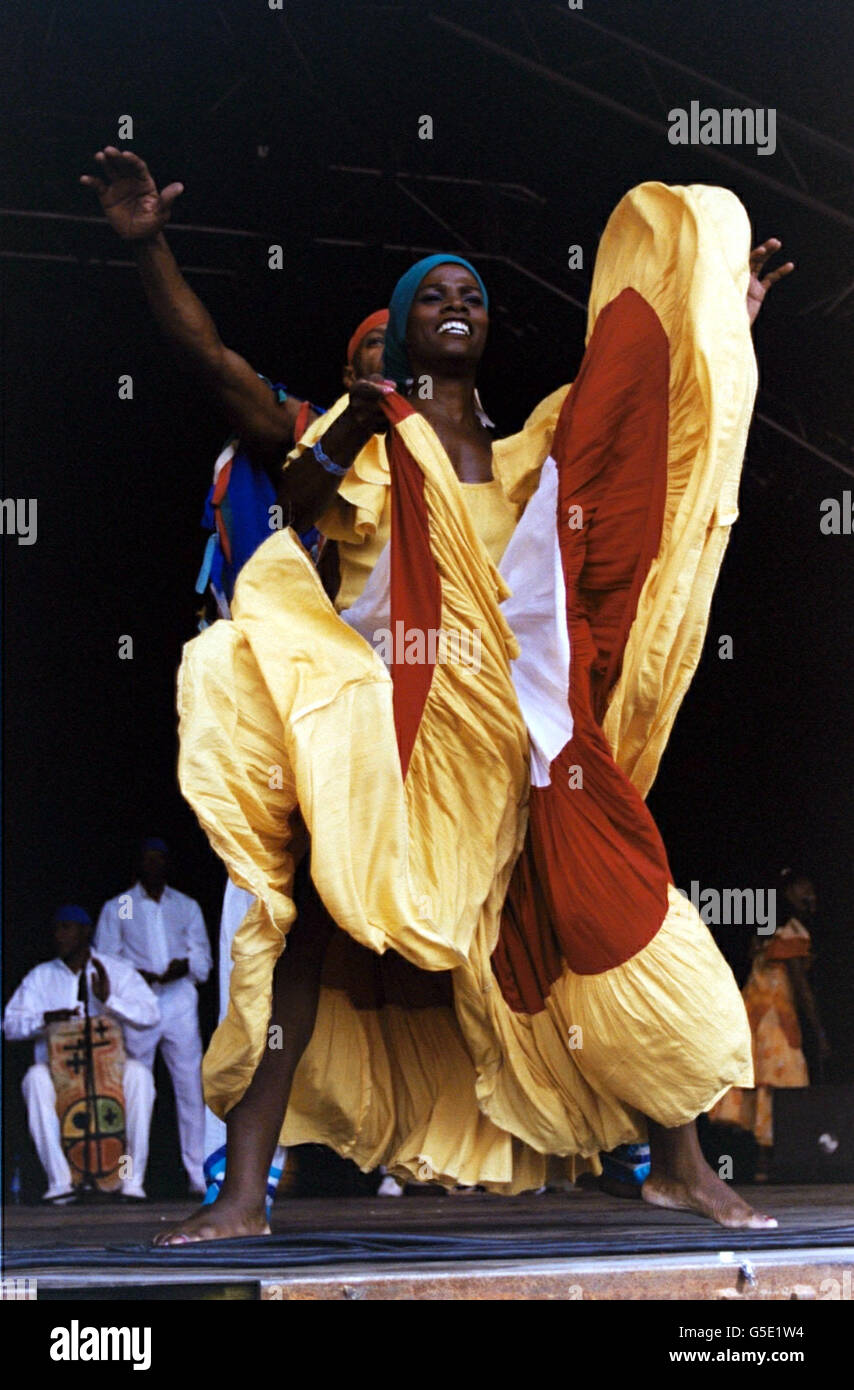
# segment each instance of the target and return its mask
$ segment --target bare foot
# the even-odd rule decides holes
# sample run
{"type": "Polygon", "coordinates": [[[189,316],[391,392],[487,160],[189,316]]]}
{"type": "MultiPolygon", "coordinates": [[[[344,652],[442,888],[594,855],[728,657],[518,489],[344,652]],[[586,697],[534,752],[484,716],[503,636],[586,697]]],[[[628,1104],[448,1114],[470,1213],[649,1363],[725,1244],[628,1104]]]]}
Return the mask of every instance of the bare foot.
{"type": "Polygon", "coordinates": [[[757,1212],[711,1170],[697,1173],[689,1180],[650,1175],[641,1188],[641,1197],[651,1205],[670,1209],[689,1210],[709,1218],[725,1228],[771,1229],[778,1226],[776,1219],[757,1212]]]}
{"type": "Polygon", "coordinates": [[[272,1234],[263,1207],[242,1203],[236,1199],[220,1196],[215,1203],[201,1207],[189,1217],[167,1231],[159,1233],[152,1242],[156,1247],[172,1246],[203,1241],[272,1234]]]}

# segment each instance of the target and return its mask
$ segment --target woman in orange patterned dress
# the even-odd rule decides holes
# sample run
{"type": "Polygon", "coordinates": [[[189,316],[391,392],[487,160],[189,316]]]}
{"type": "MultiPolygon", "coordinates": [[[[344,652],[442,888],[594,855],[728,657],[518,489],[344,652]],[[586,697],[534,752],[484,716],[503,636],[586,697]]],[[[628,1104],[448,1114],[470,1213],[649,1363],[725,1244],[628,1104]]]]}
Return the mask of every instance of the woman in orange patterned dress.
{"type": "Polygon", "coordinates": [[[801,1020],[806,1020],[816,1039],[819,1055],[822,1061],[829,1051],[807,975],[812,959],[811,938],[807,923],[811,923],[816,913],[816,890],[810,878],[805,874],[786,869],[781,876],[781,885],[788,916],[770,938],[755,938],[752,967],[743,991],[752,1036],[756,1085],[754,1089],[732,1088],[708,1115],[712,1122],[736,1126],[753,1132],[758,1146],[755,1179],[767,1180],[774,1139],[773,1130],[772,1093],[776,1087],[804,1087],[809,1085],[809,1073],[802,1045],[801,1020]]]}

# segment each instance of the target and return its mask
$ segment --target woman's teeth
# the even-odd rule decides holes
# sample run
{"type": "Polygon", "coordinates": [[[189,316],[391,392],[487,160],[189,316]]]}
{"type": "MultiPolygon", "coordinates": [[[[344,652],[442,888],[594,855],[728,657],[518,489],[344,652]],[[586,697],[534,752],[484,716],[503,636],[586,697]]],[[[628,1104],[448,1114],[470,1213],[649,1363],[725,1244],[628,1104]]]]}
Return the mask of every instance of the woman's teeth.
{"type": "Polygon", "coordinates": [[[471,326],[463,321],[454,320],[450,320],[443,323],[438,330],[439,334],[448,333],[463,336],[470,336],[471,332],[471,326]]]}

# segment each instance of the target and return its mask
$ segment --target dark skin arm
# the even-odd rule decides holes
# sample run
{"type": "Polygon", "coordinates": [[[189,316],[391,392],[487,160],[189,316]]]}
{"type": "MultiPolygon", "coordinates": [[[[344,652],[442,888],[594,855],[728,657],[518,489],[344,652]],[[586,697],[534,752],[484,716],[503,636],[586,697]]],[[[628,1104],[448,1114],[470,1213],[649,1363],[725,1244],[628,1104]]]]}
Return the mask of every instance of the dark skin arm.
{"type": "Polygon", "coordinates": [[[95,155],[98,176],[83,175],[80,182],[96,192],[109,223],[119,236],[132,244],[148,302],[162,331],[187,364],[212,385],[231,424],[250,453],[262,463],[278,462],[291,445],[296,418],[302,402],[294,397],[278,404],[268,387],[244,358],[224,345],[209,313],[182,275],[163,233],[171,215],[172,206],[184,187],[176,182],[159,191],[144,161],[132,152],[109,146],[95,155]]]}
{"type": "Polygon", "coordinates": [[[830,1047],[819,1017],[814,995],[808,980],[805,964],[803,958],[794,958],[786,962],[788,972],[798,1012],[805,1019],[815,1035],[821,1057],[827,1057],[830,1052],[830,1047]]]}
{"type": "Polygon", "coordinates": [[[109,995],[110,989],[110,985],[109,978],[104,966],[97,958],[93,957],[92,961],[95,972],[95,978],[93,982],[92,988],[94,996],[101,1002],[105,1002],[109,995]]]}
{"type": "MultiPolygon", "coordinates": [[[[357,380],[350,389],[348,406],[324,433],[321,442],[323,452],[340,467],[348,468],[373,434],[386,432],[389,424],[379,405],[384,395],[394,390],[394,385],[377,375],[369,379],[357,380]]],[[[289,523],[299,532],[307,530],[330,506],[343,479],[323,468],[310,450],[305,450],[299,458],[289,463],[281,472],[278,485],[278,500],[289,523]]]]}
{"type": "Polygon", "coordinates": [[[182,978],[189,973],[189,963],[186,958],[176,959],[171,960],[166,970],[160,977],[160,982],[164,984],[177,979],[182,978]]]}
{"type": "Polygon", "coordinates": [[[269,387],[242,356],[223,344],[211,316],[183,277],[163,234],[159,233],[155,238],[136,243],[136,260],[149,304],[162,331],[190,366],[212,386],[233,429],[249,452],[261,461],[278,460],[291,447],[294,428],[301,401],[290,396],[282,403],[277,402],[269,387]]]}
{"type": "Polygon", "coordinates": [[[178,959],[172,959],[163,974],[142,970],[138,972],[149,985],[155,983],[164,984],[183,977],[189,973],[189,963],[186,958],[178,959]]]}

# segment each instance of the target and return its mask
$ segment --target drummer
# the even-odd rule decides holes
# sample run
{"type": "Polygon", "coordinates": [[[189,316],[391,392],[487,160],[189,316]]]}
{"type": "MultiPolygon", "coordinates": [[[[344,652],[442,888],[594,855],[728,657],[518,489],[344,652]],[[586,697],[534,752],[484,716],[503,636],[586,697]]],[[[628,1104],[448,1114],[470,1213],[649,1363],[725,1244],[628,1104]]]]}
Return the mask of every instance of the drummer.
{"type": "MultiPolygon", "coordinates": [[[[56,954],[52,959],[35,967],[25,976],[6,1007],[2,1025],[8,1041],[35,1041],[34,1065],[26,1072],[22,1086],[31,1135],[49,1183],[42,1202],[62,1206],[74,1198],[70,1168],[62,1148],[55,1088],[48,1065],[48,1048],[45,1032],[49,1025],[78,1017],[103,1014],[116,1020],[123,1029],[149,1027],[159,1021],[159,1007],[154,994],[133,966],[100,952],[95,957],[91,951],[92,920],[82,907],[71,905],[60,907],[53,918],[52,933],[56,954]]],[[[143,1184],[147,1160],[154,1087],[151,1073],[141,1062],[126,1059],[123,1075],[129,1174],[121,1180],[121,1195],[130,1200],[146,1200],[143,1184]]]]}

